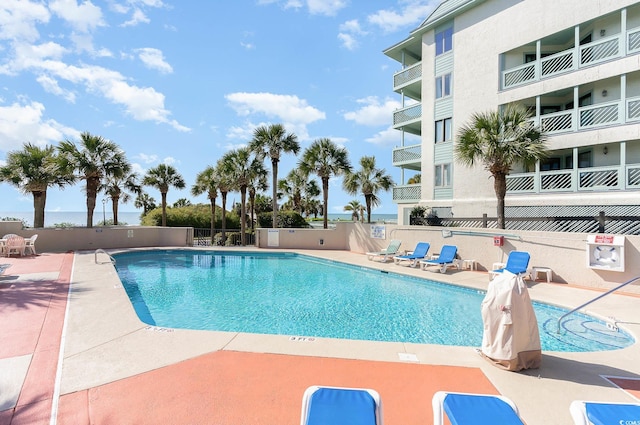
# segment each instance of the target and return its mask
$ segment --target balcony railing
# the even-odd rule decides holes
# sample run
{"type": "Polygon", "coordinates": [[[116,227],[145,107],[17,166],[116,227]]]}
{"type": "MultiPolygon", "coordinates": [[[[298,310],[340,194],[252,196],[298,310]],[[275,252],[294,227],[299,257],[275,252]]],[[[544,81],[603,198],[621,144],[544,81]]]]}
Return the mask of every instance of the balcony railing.
{"type": "Polygon", "coordinates": [[[421,147],[423,147],[420,144],[403,147],[393,149],[392,160],[393,166],[400,166],[406,164],[417,163],[421,163],[421,147]]]}
{"type": "Polygon", "coordinates": [[[394,112],[393,117],[393,125],[398,126],[421,119],[422,110],[422,106],[420,103],[404,108],[400,109],[394,112]]]}
{"type": "Polygon", "coordinates": [[[640,120],[640,97],[634,97],[619,101],[620,100],[581,107],[576,110],[574,109],[547,114],[532,118],[531,122],[535,124],[539,124],[541,129],[549,135],[560,133],[573,132],[580,130],[587,130],[611,125],[622,124],[629,122],[634,122],[640,120]],[[624,109],[626,104],[626,114],[624,109]]]}
{"type": "Polygon", "coordinates": [[[513,194],[567,192],[607,191],[612,190],[640,189],[640,164],[633,164],[629,165],[585,168],[529,173],[515,174],[507,176],[507,194],[513,194]]]}
{"type": "Polygon", "coordinates": [[[394,90],[397,90],[409,83],[422,78],[422,64],[423,63],[419,62],[402,70],[393,75],[394,85],[394,90]]]}
{"type": "Polygon", "coordinates": [[[640,28],[635,28],[626,32],[626,35],[620,34],[605,38],[551,55],[547,57],[506,70],[502,71],[502,88],[506,89],[547,78],[565,72],[593,65],[607,60],[632,54],[640,51],[640,28]]]}
{"type": "Polygon", "coordinates": [[[400,185],[393,187],[393,202],[400,204],[401,203],[413,203],[421,201],[421,184],[412,184],[410,185],[400,185]]]}

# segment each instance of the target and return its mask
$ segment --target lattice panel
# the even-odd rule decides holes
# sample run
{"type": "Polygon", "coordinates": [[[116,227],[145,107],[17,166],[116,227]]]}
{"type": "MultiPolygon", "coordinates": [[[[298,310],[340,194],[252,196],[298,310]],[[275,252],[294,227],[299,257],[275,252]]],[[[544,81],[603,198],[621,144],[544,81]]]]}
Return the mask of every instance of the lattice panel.
{"type": "Polygon", "coordinates": [[[571,188],[571,173],[565,173],[561,174],[541,175],[541,190],[566,190],[571,188]]]}
{"type": "Polygon", "coordinates": [[[629,120],[634,119],[640,119],[640,99],[636,100],[630,100],[628,103],[628,113],[627,117],[629,120]]]}
{"type": "Polygon", "coordinates": [[[627,187],[640,187],[640,168],[629,168],[627,171],[627,187]]]}
{"type": "Polygon", "coordinates": [[[421,104],[419,104],[414,106],[399,110],[394,113],[394,125],[395,125],[421,118],[421,104]]]}
{"type": "Polygon", "coordinates": [[[572,128],[573,121],[572,118],[572,113],[568,111],[568,113],[546,117],[542,116],[540,121],[541,123],[541,129],[546,132],[549,133],[568,130],[572,128]]]}
{"type": "Polygon", "coordinates": [[[394,87],[401,86],[411,81],[418,79],[422,77],[422,65],[423,64],[419,63],[408,68],[394,75],[394,87]]]}
{"type": "Polygon", "coordinates": [[[618,186],[618,172],[614,170],[605,170],[601,171],[581,172],[579,181],[580,189],[588,188],[601,187],[606,187],[613,188],[618,186]]]}
{"type": "Polygon", "coordinates": [[[599,125],[609,123],[614,123],[618,121],[619,113],[618,114],[619,109],[618,105],[609,105],[602,107],[598,107],[580,111],[580,127],[585,127],[599,125]]]}
{"type": "Polygon", "coordinates": [[[527,176],[515,177],[507,178],[507,192],[530,192],[534,190],[535,178],[532,174],[531,176],[527,176]]]}
{"type": "Polygon", "coordinates": [[[597,44],[594,44],[581,48],[581,64],[586,64],[601,61],[618,55],[619,51],[619,43],[617,38],[597,44]]]}
{"type": "Polygon", "coordinates": [[[542,76],[549,76],[573,68],[573,51],[571,51],[561,55],[542,59],[542,76]]]}
{"type": "Polygon", "coordinates": [[[640,31],[636,31],[636,32],[629,33],[628,38],[628,51],[631,52],[631,51],[640,50],[640,31]]]}
{"type": "Polygon", "coordinates": [[[393,201],[415,201],[421,199],[421,186],[419,184],[415,185],[397,186],[393,188],[393,201]]]}
{"type": "Polygon", "coordinates": [[[531,64],[531,65],[521,68],[510,71],[504,74],[504,88],[509,87],[533,80],[535,79],[535,64],[531,64]]]}
{"type": "Polygon", "coordinates": [[[393,163],[412,162],[419,161],[421,158],[421,145],[416,145],[407,147],[393,150],[393,163]]]}

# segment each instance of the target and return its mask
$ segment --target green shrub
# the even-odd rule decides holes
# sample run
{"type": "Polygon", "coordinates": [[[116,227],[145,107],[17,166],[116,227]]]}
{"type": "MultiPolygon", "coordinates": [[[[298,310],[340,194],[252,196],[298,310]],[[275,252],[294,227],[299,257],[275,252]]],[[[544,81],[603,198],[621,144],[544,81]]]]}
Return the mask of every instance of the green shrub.
{"type": "MultiPolygon", "coordinates": [[[[309,228],[310,226],[307,222],[301,215],[294,211],[279,211],[277,217],[277,228],[309,228]]],[[[258,227],[267,228],[272,228],[272,211],[258,214],[257,221],[258,227]]]]}
{"type": "MultiPolygon", "coordinates": [[[[167,227],[181,227],[210,228],[211,207],[207,204],[199,204],[176,208],[167,207],[167,227]]],[[[148,212],[141,220],[141,225],[146,226],[161,226],[162,222],[162,208],[157,208],[148,212]]],[[[238,216],[232,212],[228,212],[226,216],[226,229],[236,229],[240,228],[240,221],[238,216]]],[[[215,228],[222,228],[222,212],[221,208],[216,208],[216,215],[215,228]]]]}

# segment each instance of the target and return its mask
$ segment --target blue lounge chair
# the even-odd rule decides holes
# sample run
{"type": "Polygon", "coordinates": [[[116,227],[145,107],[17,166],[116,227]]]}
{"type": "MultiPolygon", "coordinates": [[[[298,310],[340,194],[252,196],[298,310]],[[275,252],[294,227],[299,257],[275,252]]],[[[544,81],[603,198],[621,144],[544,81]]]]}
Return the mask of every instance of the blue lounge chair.
{"type": "Polygon", "coordinates": [[[428,260],[424,260],[420,261],[421,267],[422,270],[426,270],[427,266],[438,266],[441,273],[445,273],[448,267],[459,267],[455,260],[457,253],[457,247],[450,245],[444,245],[440,251],[439,257],[436,259],[428,260]]]}
{"type": "Polygon", "coordinates": [[[530,259],[530,255],[528,252],[518,251],[511,251],[508,257],[507,262],[504,268],[497,269],[490,272],[492,278],[506,270],[513,274],[519,275],[523,275],[523,276],[528,274],[528,266],[530,259]]]}
{"type": "Polygon", "coordinates": [[[395,264],[400,264],[408,260],[410,267],[415,267],[418,265],[418,261],[424,259],[426,256],[430,247],[430,244],[425,242],[419,242],[414,250],[411,254],[403,255],[398,255],[393,257],[395,264]]]}
{"type": "Polygon", "coordinates": [[[524,425],[523,421],[520,417],[516,406],[511,400],[503,396],[494,395],[459,393],[439,391],[433,396],[432,403],[434,418],[433,425],[444,425],[445,414],[452,425],[524,425]]]}
{"type": "Polygon", "coordinates": [[[302,402],[301,425],[382,425],[381,401],[378,393],[374,390],[369,389],[311,386],[304,393],[302,402]]]}
{"type": "Polygon", "coordinates": [[[401,240],[391,240],[387,248],[380,251],[374,252],[367,252],[366,254],[369,260],[375,261],[386,262],[390,259],[397,255],[401,244],[401,240]]]}
{"type": "Polygon", "coordinates": [[[570,406],[570,412],[574,422],[577,425],[588,425],[627,424],[640,423],[640,404],[590,402],[577,400],[572,402],[570,406]]]}

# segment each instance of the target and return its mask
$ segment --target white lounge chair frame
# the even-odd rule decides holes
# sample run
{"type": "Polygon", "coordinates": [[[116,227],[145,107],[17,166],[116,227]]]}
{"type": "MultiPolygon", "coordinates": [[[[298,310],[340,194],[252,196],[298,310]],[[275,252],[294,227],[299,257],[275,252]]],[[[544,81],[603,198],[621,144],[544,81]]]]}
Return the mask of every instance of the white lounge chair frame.
{"type": "Polygon", "coordinates": [[[513,401],[506,397],[499,395],[483,394],[465,393],[445,391],[437,391],[432,398],[432,407],[434,416],[433,425],[444,425],[444,419],[445,415],[444,406],[444,402],[447,395],[454,394],[483,397],[493,397],[501,400],[510,406],[515,412],[516,416],[520,417],[517,407],[513,401]]]}
{"type": "Polygon", "coordinates": [[[401,240],[391,240],[387,248],[381,250],[377,252],[368,252],[366,253],[368,260],[375,261],[386,262],[393,257],[398,254],[401,243],[401,240]]]}
{"type": "Polygon", "coordinates": [[[306,425],[309,413],[311,397],[318,389],[323,388],[342,390],[364,391],[368,392],[375,402],[376,408],[375,414],[376,418],[376,425],[383,425],[382,416],[382,404],[380,396],[378,392],[372,389],[360,388],[339,387],[323,386],[315,386],[315,385],[307,388],[303,394],[301,416],[301,425],[306,425]]]}

